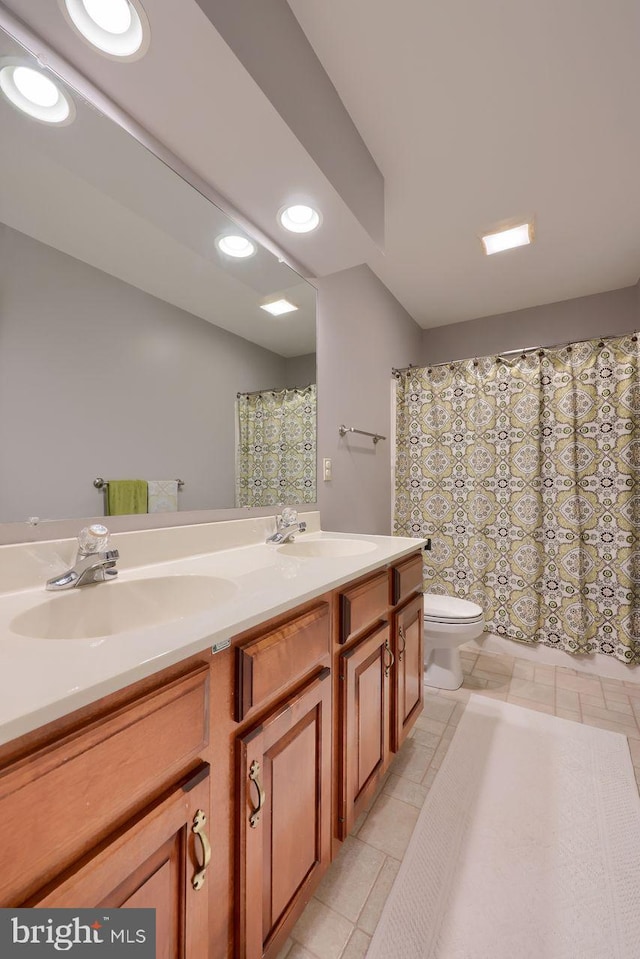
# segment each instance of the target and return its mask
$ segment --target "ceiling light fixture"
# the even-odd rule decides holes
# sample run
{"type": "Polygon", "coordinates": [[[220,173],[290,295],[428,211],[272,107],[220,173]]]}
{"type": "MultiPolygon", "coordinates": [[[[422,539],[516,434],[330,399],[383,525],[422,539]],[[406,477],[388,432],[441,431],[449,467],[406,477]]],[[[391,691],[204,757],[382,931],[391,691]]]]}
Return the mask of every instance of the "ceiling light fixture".
{"type": "Polygon", "coordinates": [[[278,316],[298,310],[298,307],[294,305],[285,299],[280,299],[269,303],[261,305],[261,308],[275,316],[278,316]]]}
{"type": "Polygon", "coordinates": [[[485,254],[489,255],[533,243],[533,227],[532,223],[526,222],[513,227],[508,228],[481,236],[485,254]]]}
{"type": "Polygon", "coordinates": [[[108,56],[120,59],[136,59],[143,55],[148,47],[150,30],[148,20],[139,0],[60,0],[62,8],[71,24],[89,43],[108,56]]]}
{"type": "Polygon", "coordinates": [[[225,235],[218,238],[216,242],[219,249],[226,255],[238,258],[246,258],[252,256],[256,251],[256,245],[245,237],[238,235],[225,235]]]}
{"type": "Polygon", "coordinates": [[[313,231],[320,225],[321,219],[319,212],[307,205],[299,204],[283,208],[279,212],[279,220],[282,226],[291,232],[300,233],[305,233],[313,231]]]}
{"type": "Polygon", "coordinates": [[[45,123],[61,125],[70,123],[75,118],[75,109],[72,100],[55,81],[42,71],[13,58],[3,58],[0,62],[0,90],[13,106],[34,119],[45,123]]]}

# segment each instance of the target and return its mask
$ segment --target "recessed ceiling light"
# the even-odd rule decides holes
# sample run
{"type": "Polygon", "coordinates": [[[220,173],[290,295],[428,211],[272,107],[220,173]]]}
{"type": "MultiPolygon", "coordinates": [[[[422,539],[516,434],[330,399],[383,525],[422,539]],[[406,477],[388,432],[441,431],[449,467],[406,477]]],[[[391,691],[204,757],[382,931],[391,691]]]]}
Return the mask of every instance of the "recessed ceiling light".
{"type": "Polygon", "coordinates": [[[498,231],[482,236],[482,241],[485,253],[488,255],[529,244],[533,241],[533,228],[532,224],[527,222],[510,228],[498,231]]]}
{"type": "Polygon", "coordinates": [[[317,228],[320,223],[320,214],[310,206],[301,204],[297,204],[282,209],[279,213],[279,220],[283,227],[290,231],[298,233],[307,233],[317,228]]]}
{"type": "Polygon", "coordinates": [[[252,256],[256,251],[256,245],[245,237],[238,235],[225,235],[220,237],[216,241],[219,249],[227,255],[239,258],[246,258],[252,256]]]}
{"type": "Polygon", "coordinates": [[[139,0],[60,0],[61,6],[71,23],[86,40],[103,53],[109,56],[121,59],[134,59],[143,55],[149,44],[149,27],[148,20],[139,0]]]}
{"type": "Polygon", "coordinates": [[[76,115],[72,99],[49,76],[37,69],[11,58],[3,58],[0,62],[0,89],[11,104],[34,119],[47,123],[60,125],[70,123],[76,115]]]}
{"type": "Polygon", "coordinates": [[[275,316],[281,315],[298,310],[298,307],[294,305],[285,299],[280,299],[269,303],[261,305],[261,308],[275,316]]]}

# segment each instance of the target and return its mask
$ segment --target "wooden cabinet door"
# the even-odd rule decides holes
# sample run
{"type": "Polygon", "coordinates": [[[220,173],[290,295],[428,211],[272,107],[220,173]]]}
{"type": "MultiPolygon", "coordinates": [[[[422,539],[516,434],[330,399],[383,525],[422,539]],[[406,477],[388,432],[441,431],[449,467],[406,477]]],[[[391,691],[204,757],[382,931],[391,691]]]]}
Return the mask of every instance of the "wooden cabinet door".
{"type": "Polygon", "coordinates": [[[424,697],[423,688],[424,655],[423,648],[423,598],[420,594],[395,613],[393,620],[394,632],[394,665],[392,747],[393,751],[398,751],[423,708],[424,697]]]}
{"type": "Polygon", "coordinates": [[[262,955],[276,956],[293,924],[303,910],[330,861],[331,799],[331,688],[330,671],[327,667],[299,691],[291,695],[261,722],[238,738],[239,770],[238,808],[240,818],[238,832],[236,955],[241,959],[261,959],[262,955]]]}
{"type": "Polygon", "coordinates": [[[362,639],[340,655],[341,725],[340,763],[340,795],[338,817],[338,834],[341,839],[348,835],[359,812],[373,792],[388,766],[390,758],[390,678],[393,660],[390,642],[390,631],[388,623],[382,623],[362,639]]]}
{"type": "Polygon", "coordinates": [[[58,880],[25,905],[31,906],[80,908],[100,906],[106,908],[156,908],[156,959],[205,959],[209,954],[208,927],[208,889],[204,867],[209,857],[208,831],[209,803],[209,766],[204,764],[195,773],[161,798],[92,855],[70,869],[58,880]]]}

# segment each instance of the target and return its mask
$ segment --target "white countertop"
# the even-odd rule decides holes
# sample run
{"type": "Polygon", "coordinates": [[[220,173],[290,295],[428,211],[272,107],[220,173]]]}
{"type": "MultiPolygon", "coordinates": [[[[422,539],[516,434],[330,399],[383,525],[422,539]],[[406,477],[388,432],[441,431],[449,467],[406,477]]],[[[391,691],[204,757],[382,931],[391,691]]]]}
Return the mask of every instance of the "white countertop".
{"type": "MultiPolygon", "coordinates": [[[[367,553],[327,558],[292,556],[285,549],[259,542],[229,548],[225,545],[233,538],[227,529],[226,540],[219,540],[211,552],[122,569],[117,580],[80,588],[89,591],[117,590],[120,583],[166,576],[203,576],[224,579],[225,595],[218,605],[157,624],[88,639],[48,639],[19,635],[11,628],[15,618],[45,602],[63,603],[78,589],[57,593],[45,592],[42,577],[38,585],[0,594],[0,745],[169,666],[358,577],[418,550],[424,541],[419,539],[316,531],[295,536],[298,543],[322,539],[361,540],[375,547],[367,553]]],[[[121,555],[135,534],[119,534],[115,539],[121,555]]],[[[65,566],[51,561],[53,545],[49,543],[47,574],[61,571],[65,566]]],[[[264,520],[250,527],[262,538],[264,520]]],[[[146,531],[145,546],[148,552],[149,534],[168,531],[146,531]]],[[[28,560],[34,560],[34,546],[28,547],[28,560]]]]}

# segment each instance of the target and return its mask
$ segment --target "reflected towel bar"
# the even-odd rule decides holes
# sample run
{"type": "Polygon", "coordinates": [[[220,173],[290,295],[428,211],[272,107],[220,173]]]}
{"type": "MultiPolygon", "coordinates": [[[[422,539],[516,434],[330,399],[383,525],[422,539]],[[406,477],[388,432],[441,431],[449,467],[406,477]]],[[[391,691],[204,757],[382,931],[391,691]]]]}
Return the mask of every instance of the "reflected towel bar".
{"type": "MultiPolygon", "coordinates": [[[[105,491],[109,484],[109,481],[105,481],[102,477],[97,477],[93,482],[94,487],[98,489],[105,489],[105,491]]],[[[186,484],[181,479],[177,479],[176,481],[179,489],[180,489],[186,484]]]]}
{"type": "Polygon", "coordinates": [[[386,440],[386,436],[376,433],[365,431],[352,427],[346,427],[344,424],[338,427],[341,438],[343,437],[348,433],[354,433],[370,437],[373,439],[374,446],[381,440],[386,440]]]}

